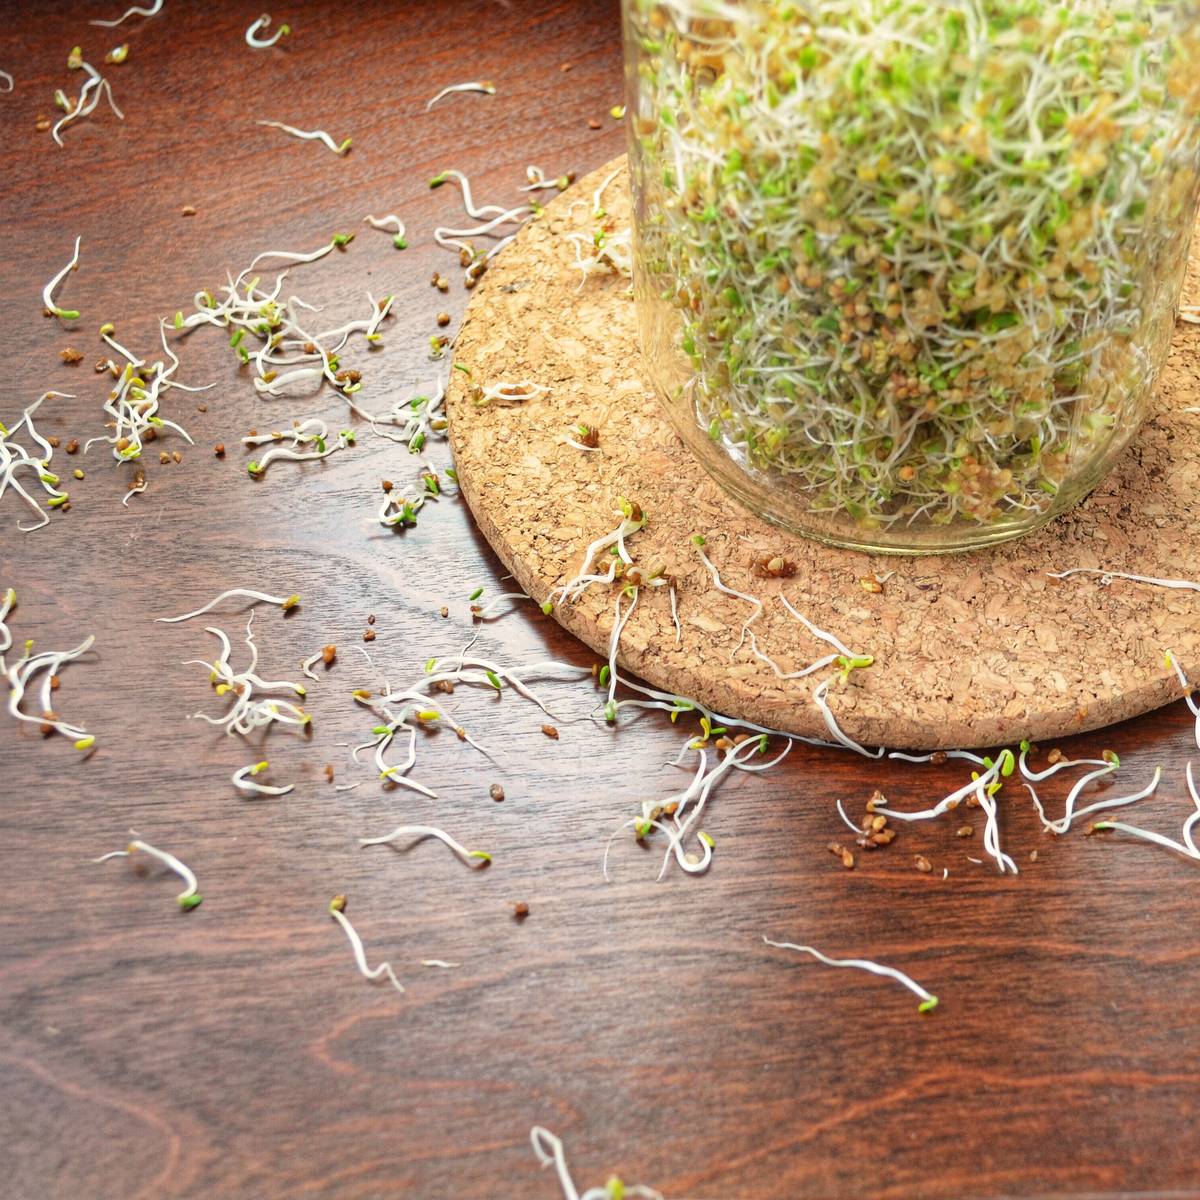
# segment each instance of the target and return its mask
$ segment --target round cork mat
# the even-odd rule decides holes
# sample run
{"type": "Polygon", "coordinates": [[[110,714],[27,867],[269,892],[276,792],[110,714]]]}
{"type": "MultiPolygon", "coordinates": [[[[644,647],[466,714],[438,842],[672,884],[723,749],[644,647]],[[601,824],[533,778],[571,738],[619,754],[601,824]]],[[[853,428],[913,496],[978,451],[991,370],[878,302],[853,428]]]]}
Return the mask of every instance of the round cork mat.
{"type": "MultiPolygon", "coordinates": [[[[1052,738],[1114,723],[1179,698],[1180,687],[1162,659],[1168,647],[1194,678],[1200,675],[1200,594],[1084,575],[1055,581],[1046,572],[1085,567],[1160,577],[1200,580],[1200,412],[1200,327],[1180,324],[1152,414],[1115,469],[1083,505],[1023,539],[971,554],[914,558],[876,557],[795,537],[755,517],[722,491],[686,451],[642,376],[634,307],[627,280],[608,273],[582,280],[569,232],[592,238],[592,191],[623,159],[612,162],[559,197],[497,258],[472,297],[453,357],[471,372],[452,371],[448,405],[451,440],[461,487],[483,532],[523,589],[539,602],[576,573],[588,543],[617,527],[616,496],[640,503],[649,520],[628,543],[636,562],[648,570],[663,565],[676,582],[682,637],[677,640],[666,588],[645,588],[620,641],[622,667],[665,691],[700,700],[718,712],[805,736],[828,734],[811,692],[830,672],[782,681],[738,639],[751,605],[717,591],[690,541],[699,532],[726,586],[758,596],[766,607],[754,626],[760,647],[785,672],[802,668],[829,650],[783,608],[778,595],[876,664],[829,686],[829,703],[844,731],[865,744],[930,750],[1052,738]],[[524,379],[550,389],[525,403],[475,405],[469,387],[524,379]],[[797,564],[791,579],[760,579],[753,563],[776,554],[797,564]],[[579,421],[599,429],[599,449],[588,453],[565,443],[579,421]],[[875,573],[885,582],[877,593],[861,584],[875,573]]],[[[595,584],[575,603],[556,607],[555,618],[604,657],[607,653],[617,588],[595,584]]],[[[604,207],[621,229],[631,218],[624,170],[604,194],[604,207]]],[[[1192,253],[1184,301],[1200,300],[1200,257],[1192,253]]]]}

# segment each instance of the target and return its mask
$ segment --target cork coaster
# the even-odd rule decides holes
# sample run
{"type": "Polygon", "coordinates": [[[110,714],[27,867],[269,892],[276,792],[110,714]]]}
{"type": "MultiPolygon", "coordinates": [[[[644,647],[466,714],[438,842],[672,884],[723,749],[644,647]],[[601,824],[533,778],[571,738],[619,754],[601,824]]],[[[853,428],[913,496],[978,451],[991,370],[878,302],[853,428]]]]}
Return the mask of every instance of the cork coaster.
{"type": "MultiPolygon", "coordinates": [[[[616,496],[638,502],[649,518],[628,548],[642,568],[664,567],[676,581],[681,635],[677,639],[666,588],[645,589],[621,638],[619,661],[626,670],[665,691],[700,700],[718,712],[807,736],[828,734],[811,692],[830,672],[782,681],[738,639],[752,606],[717,591],[690,541],[699,532],[726,586],[760,597],[765,608],[754,626],[760,647],[786,673],[803,667],[829,650],[784,609],[778,595],[876,664],[830,686],[829,702],[842,729],[862,743],[929,750],[1053,738],[1114,723],[1179,698],[1180,687],[1162,659],[1168,647],[1191,674],[1200,675],[1200,594],[1084,575],[1052,580],[1046,572],[1085,567],[1179,579],[1200,579],[1200,415],[1187,409],[1200,404],[1200,327],[1179,325],[1152,415],[1110,476],[1083,505],[1026,538],[973,554],[906,559],[839,550],[790,535],[758,519],[719,489],[682,445],[642,377],[634,308],[627,280],[606,273],[581,281],[569,232],[592,237],[591,193],[621,158],[559,197],[497,258],[477,289],[455,346],[455,361],[471,372],[451,371],[450,436],[462,490],[483,532],[523,589],[539,602],[576,573],[588,543],[617,527],[616,496]],[[528,379],[550,390],[522,404],[475,405],[470,386],[528,379]],[[760,579],[753,563],[776,554],[797,564],[791,579],[760,579]],[[588,453],[564,442],[580,421],[599,428],[599,449],[588,453]],[[876,573],[885,580],[880,592],[867,592],[860,582],[876,573]]],[[[606,658],[618,589],[598,584],[554,615],[569,630],[606,658]]],[[[604,194],[604,207],[620,229],[631,219],[624,171],[604,194]]],[[[1184,301],[1200,300],[1200,255],[1192,253],[1184,301]]]]}

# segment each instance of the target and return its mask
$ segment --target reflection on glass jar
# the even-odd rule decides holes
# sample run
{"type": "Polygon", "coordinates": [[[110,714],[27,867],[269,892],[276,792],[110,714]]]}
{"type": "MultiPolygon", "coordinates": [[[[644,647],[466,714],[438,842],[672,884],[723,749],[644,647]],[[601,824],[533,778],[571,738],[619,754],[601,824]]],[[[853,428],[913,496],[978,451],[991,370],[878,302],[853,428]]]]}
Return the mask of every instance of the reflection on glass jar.
{"type": "Polygon", "coordinates": [[[965,549],[1020,535],[1078,502],[1101,480],[1143,419],[1169,346],[1196,208],[1200,160],[1200,9],[1195,0],[1084,0],[1054,5],[1034,0],[625,0],[628,103],[635,212],[635,285],[647,368],[680,436],[724,487],[769,519],[835,544],[907,552],[965,549]]]}

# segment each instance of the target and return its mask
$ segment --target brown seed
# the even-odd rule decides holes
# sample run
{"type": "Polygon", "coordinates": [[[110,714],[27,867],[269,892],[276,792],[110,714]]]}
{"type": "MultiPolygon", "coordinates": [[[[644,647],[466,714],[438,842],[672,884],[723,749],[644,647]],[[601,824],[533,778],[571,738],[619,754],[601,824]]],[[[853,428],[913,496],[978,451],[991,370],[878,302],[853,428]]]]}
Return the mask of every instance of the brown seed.
{"type": "Polygon", "coordinates": [[[877,815],[872,818],[871,827],[871,832],[878,832],[885,828],[887,824],[887,817],[882,815],[877,815]]]}
{"type": "Polygon", "coordinates": [[[943,751],[938,751],[933,753],[930,760],[933,765],[943,765],[947,760],[947,754],[943,751]]]}
{"type": "Polygon", "coordinates": [[[529,914],[529,906],[525,901],[513,903],[513,913],[515,918],[519,921],[524,920],[529,914]]]}
{"type": "Polygon", "coordinates": [[[189,205],[185,205],[181,210],[181,216],[188,217],[196,215],[196,207],[189,205]]]}
{"type": "Polygon", "coordinates": [[[449,614],[449,610],[448,606],[443,606],[440,610],[440,615],[444,618],[448,618],[449,614]]]}
{"type": "Polygon", "coordinates": [[[392,481],[386,479],[382,481],[382,490],[386,493],[390,493],[393,489],[394,485],[392,481]]]}
{"type": "Polygon", "coordinates": [[[152,427],[146,429],[143,434],[143,441],[150,442],[157,440],[157,431],[152,427]]]}
{"type": "Polygon", "coordinates": [[[588,118],[587,123],[588,127],[593,130],[598,130],[602,128],[602,122],[595,118],[588,118]]]}
{"type": "Polygon", "coordinates": [[[1047,762],[1052,765],[1064,760],[1065,756],[1060,749],[1054,748],[1047,754],[1047,762]]]}
{"type": "Polygon", "coordinates": [[[214,446],[214,453],[216,457],[223,458],[227,452],[223,443],[220,443],[214,446]]]}
{"type": "Polygon", "coordinates": [[[878,846],[889,844],[896,837],[896,830],[889,828],[871,835],[871,842],[878,846]]]}
{"type": "Polygon", "coordinates": [[[454,685],[452,681],[447,679],[441,679],[434,682],[431,686],[431,690],[441,693],[448,694],[453,694],[454,690],[454,685]]]}
{"type": "Polygon", "coordinates": [[[172,457],[165,451],[161,451],[159,459],[161,465],[165,465],[170,463],[172,457]]]}
{"type": "Polygon", "coordinates": [[[183,460],[182,453],[179,451],[174,451],[170,454],[172,459],[175,464],[181,464],[183,460]]]}
{"type": "Polygon", "coordinates": [[[880,790],[875,789],[866,804],[866,809],[868,813],[873,813],[875,809],[876,804],[886,804],[886,798],[880,790]]]}
{"type": "Polygon", "coordinates": [[[367,618],[367,625],[374,625],[376,620],[375,614],[369,614],[367,618]]]}
{"type": "Polygon", "coordinates": [[[451,318],[449,314],[443,311],[438,313],[436,317],[436,322],[439,327],[444,327],[450,324],[451,318]]]}
{"type": "Polygon", "coordinates": [[[494,801],[503,801],[505,797],[505,793],[503,787],[497,783],[493,783],[489,788],[489,796],[494,801]]]}
{"type": "Polygon", "coordinates": [[[68,347],[60,351],[60,358],[65,364],[72,365],[76,365],[83,360],[84,355],[76,349],[68,347]]]}
{"type": "Polygon", "coordinates": [[[206,403],[201,402],[197,404],[197,411],[201,413],[205,413],[208,411],[208,407],[206,403]]]}
{"type": "Polygon", "coordinates": [[[48,736],[55,731],[54,725],[50,723],[58,720],[58,714],[52,710],[45,710],[42,715],[44,721],[40,726],[40,731],[44,736],[48,736]]]}
{"type": "Polygon", "coordinates": [[[336,657],[336,646],[331,644],[323,647],[321,652],[322,662],[327,666],[332,664],[336,657]]]}
{"type": "Polygon", "coordinates": [[[327,781],[331,783],[333,782],[335,774],[334,768],[331,763],[326,763],[324,767],[324,775],[327,781]]]}
{"type": "Polygon", "coordinates": [[[555,726],[548,724],[544,724],[540,727],[544,735],[553,740],[559,740],[559,732],[555,726]]]}
{"type": "Polygon", "coordinates": [[[848,870],[852,870],[855,865],[855,859],[853,853],[846,848],[842,848],[840,857],[843,867],[848,870]]]}
{"type": "Polygon", "coordinates": [[[928,873],[932,871],[932,865],[928,859],[922,855],[915,855],[913,861],[916,870],[922,873],[928,873]]]}
{"type": "Polygon", "coordinates": [[[873,575],[860,578],[859,585],[865,592],[877,594],[883,592],[883,586],[873,575]]]}
{"type": "Polygon", "coordinates": [[[123,451],[129,448],[130,440],[125,437],[121,437],[116,442],[115,446],[118,451],[123,451]]]}
{"type": "Polygon", "coordinates": [[[47,119],[44,118],[37,121],[35,127],[38,132],[45,132],[51,129],[51,122],[47,119]]]}
{"type": "Polygon", "coordinates": [[[560,71],[564,73],[568,72],[573,68],[573,64],[569,62],[565,62],[560,65],[560,71]]]}
{"type": "Polygon", "coordinates": [[[78,452],[79,444],[77,440],[71,439],[64,448],[67,454],[74,454],[78,452]]]}
{"type": "Polygon", "coordinates": [[[56,675],[51,675],[49,679],[51,691],[57,690],[60,686],[60,678],[56,675]]]}
{"type": "Polygon", "coordinates": [[[1030,861],[1037,861],[1038,857],[1038,853],[1037,849],[1033,849],[1030,853],[1029,857],[1030,861]]]}
{"type": "Polygon", "coordinates": [[[959,827],[956,831],[956,836],[962,838],[970,837],[973,836],[974,830],[970,824],[959,827]]]}
{"type": "Polygon", "coordinates": [[[370,642],[374,641],[376,636],[375,631],[371,629],[367,629],[362,636],[362,640],[365,642],[370,642]]]}
{"type": "Polygon", "coordinates": [[[58,448],[61,440],[55,435],[50,435],[45,439],[49,445],[54,448],[58,448]]]}

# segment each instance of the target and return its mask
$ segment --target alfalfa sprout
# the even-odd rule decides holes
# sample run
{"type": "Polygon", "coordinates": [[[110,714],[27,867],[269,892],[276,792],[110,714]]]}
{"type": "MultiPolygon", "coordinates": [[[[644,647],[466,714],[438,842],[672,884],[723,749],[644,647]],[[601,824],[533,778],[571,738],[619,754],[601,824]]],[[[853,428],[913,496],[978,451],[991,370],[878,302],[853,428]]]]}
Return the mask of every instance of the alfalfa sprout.
{"type": "Polygon", "coordinates": [[[1185,258],[1198,162],[1200,94],[1193,82],[1200,50],[1190,5],[1090,0],[1059,6],[1004,0],[985,6],[905,0],[835,0],[802,7],[789,0],[713,4],[703,0],[641,0],[628,6],[630,33],[640,52],[632,129],[646,190],[639,236],[645,291],[675,314],[693,408],[713,440],[748,468],[801,493],[811,512],[849,514],[862,528],[1032,519],[1049,509],[1060,488],[1120,443],[1155,372],[1147,346],[1162,341],[1173,281],[1185,258]]]}

